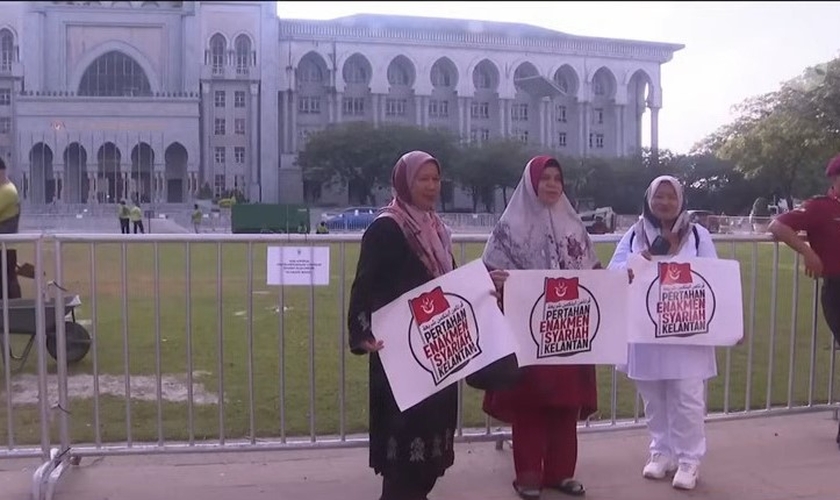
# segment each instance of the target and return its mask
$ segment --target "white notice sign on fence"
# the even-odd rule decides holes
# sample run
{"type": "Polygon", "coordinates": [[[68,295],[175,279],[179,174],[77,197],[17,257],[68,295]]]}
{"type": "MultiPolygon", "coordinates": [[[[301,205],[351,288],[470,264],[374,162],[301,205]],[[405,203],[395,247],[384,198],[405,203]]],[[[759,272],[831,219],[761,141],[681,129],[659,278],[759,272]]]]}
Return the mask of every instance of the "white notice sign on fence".
{"type": "Polygon", "coordinates": [[[317,247],[301,247],[276,246],[267,248],[267,285],[298,286],[308,286],[312,285],[323,286],[329,285],[330,273],[330,250],[329,246],[317,247]]]}

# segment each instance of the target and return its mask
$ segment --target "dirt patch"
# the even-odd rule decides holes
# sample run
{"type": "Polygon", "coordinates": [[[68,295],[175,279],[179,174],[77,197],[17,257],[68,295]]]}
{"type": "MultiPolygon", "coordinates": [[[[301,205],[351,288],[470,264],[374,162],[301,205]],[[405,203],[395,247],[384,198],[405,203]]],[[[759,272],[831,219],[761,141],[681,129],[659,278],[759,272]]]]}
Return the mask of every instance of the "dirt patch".
{"type": "MultiPolygon", "coordinates": [[[[39,400],[37,375],[22,374],[12,378],[12,404],[37,404],[39,400]]],[[[164,402],[187,402],[187,378],[185,373],[176,375],[162,375],[161,397],[164,402]]],[[[157,384],[154,376],[137,375],[130,378],[131,399],[141,401],[157,401],[157,384]]],[[[68,398],[73,399],[92,399],[94,395],[94,379],[92,375],[82,374],[68,377],[68,398]]],[[[125,376],[104,374],[99,376],[99,396],[107,396],[125,397],[125,376]]],[[[218,396],[205,388],[202,383],[194,380],[204,372],[194,374],[193,387],[193,402],[197,405],[218,405],[218,396]]],[[[54,407],[58,402],[58,384],[56,375],[49,375],[47,383],[49,404],[54,407]]],[[[0,393],[5,400],[5,383],[0,393]]]]}

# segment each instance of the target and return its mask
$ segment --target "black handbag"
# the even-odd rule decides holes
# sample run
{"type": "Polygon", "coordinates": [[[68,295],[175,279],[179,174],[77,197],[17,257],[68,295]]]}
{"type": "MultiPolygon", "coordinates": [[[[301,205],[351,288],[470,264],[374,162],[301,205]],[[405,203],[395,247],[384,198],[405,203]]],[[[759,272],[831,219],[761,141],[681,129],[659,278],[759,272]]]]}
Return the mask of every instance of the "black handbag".
{"type": "Polygon", "coordinates": [[[512,353],[490,364],[466,377],[466,382],[469,386],[479,390],[488,391],[502,390],[511,388],[518,382],[521,372],[516,355],[512,353]]]}

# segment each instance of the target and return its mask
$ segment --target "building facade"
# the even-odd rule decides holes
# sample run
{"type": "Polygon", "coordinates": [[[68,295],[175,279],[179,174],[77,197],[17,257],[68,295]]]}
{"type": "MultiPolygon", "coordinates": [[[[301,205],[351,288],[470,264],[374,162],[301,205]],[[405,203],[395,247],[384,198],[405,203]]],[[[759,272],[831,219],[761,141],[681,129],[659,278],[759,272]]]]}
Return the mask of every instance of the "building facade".
{"type": "MultiPolygon", "coordinates": [[[[641,148],[641,115],[650,112],[651,147],[657,147],[658,111],[662,104],[660,68],[681,45],[580,37],[529,26],[504,23],[362,15],[323,22],[279,19],[273,2],[6,2],[0,12],[0,149],[27,205],[107,203],[130,197],[157,204],[192,202],[203,188],[217,195],[233,189],[262,202],[301,202],[305,189],[295,159],[309,135],[331,124],[355,120],[446,127],[473,143],[507,136],[577,155],[622,156],[641,148]]],[[[346,201],[346,192],[323,193],[332,202],[346,201]]]]}

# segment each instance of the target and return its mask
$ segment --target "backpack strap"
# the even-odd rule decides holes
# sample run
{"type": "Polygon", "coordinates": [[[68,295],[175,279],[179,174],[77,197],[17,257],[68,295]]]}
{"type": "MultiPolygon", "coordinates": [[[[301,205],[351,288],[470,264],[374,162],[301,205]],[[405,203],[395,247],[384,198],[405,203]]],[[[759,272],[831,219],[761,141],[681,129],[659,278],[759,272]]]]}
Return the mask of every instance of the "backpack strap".
{"type": "Polygon", "coordinates": [[[692,224],[692,230],[695,240],[695,247],[696,253],[700,254],[699,253],[700,239],[698,230],[696,224],[692,224]]]}
{"type": "MultiPolygon", "coordinates": [[[[692,231],[694,236],[695,242],[695,249],[696,253],[699,253],[700,240],[699,233],[697,229],[696,224],[692,224],[692,231]]],[[[635,236],[635,230],[631,235],[629,242],[630,249],[632,250],[634,240],[635,236]]]]}

